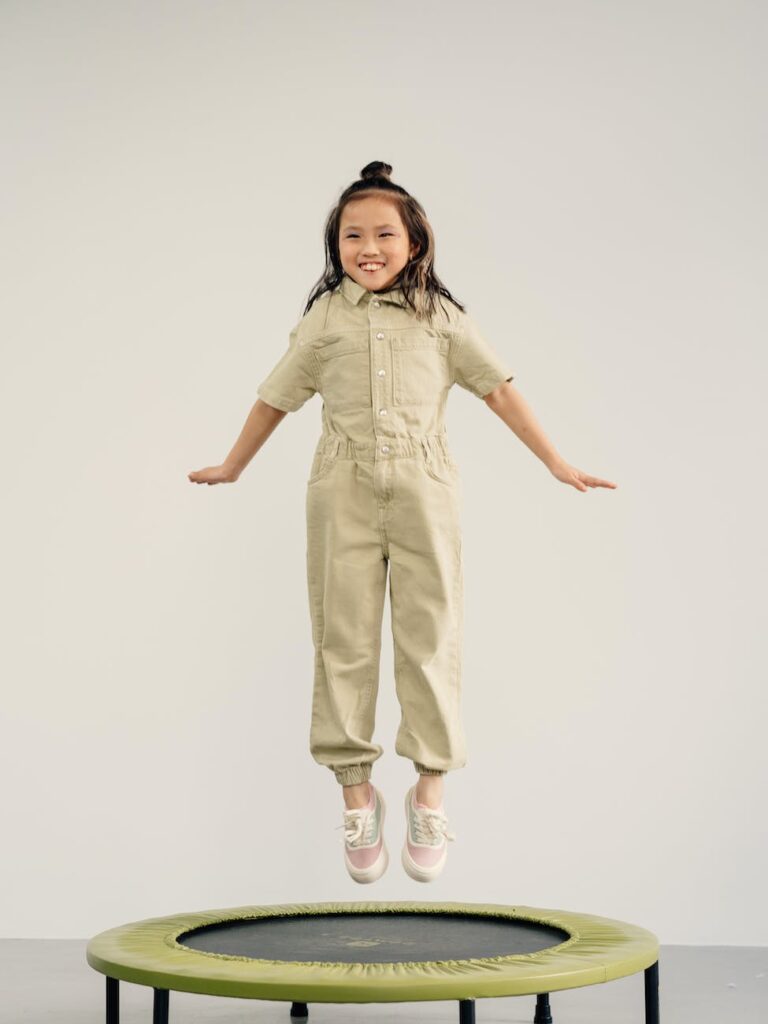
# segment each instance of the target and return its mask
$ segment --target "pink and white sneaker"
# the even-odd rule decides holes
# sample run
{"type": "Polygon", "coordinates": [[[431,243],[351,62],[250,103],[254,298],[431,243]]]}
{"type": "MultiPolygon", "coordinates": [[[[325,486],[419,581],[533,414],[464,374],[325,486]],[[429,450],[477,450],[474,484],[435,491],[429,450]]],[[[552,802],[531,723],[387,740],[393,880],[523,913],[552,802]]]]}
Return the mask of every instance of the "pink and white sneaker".
{"type": "Polygon", "coordinates": [[[344,828],[344,856],[346,868],[353,879],[360,883],[372,883],[382,876],[390,862],[383,835],[383,824],[385,816],[385,803],[379,790],[369,781],[371,794],[369,803],[366,807],[358,809],[347,809],[343,810],[344,822],[337,828],[344,828]]]}
{"type": "Polygon", "coordinates": [[[437,878],[443,869],[447,856],[448,841],[452,841],[457,837],[448,830],[448,822],[442,804],[439,809],[433,809],[423,804],[416,803],[415,798],[416,783],[408,791],[405,798],[405,809],[407,826],[406,839],[402,851],[402,864],[407,874],[416,881],[428,882],[437,878]]]}

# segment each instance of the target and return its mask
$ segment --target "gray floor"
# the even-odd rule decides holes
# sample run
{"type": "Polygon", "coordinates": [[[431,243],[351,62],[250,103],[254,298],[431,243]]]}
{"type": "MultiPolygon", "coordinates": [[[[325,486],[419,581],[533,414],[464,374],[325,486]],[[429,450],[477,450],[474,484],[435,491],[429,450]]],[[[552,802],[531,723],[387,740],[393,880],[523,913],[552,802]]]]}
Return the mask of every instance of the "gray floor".
{"type": "MultiPolygon", "coordinates": [[[[768,947],[711,947],[661,946],[660,961],[661,1021],[665,1024],[768,1024],[768,947]]],[[[5,1024],[97,1024],[104,1021],[105,979],[85,962],[85,940],[20,940],[0,939],[0,1023],[5,1024]]],[[[611,982],[552,994],[551,1003],[554,1024],[639,1024],[644,1021],[643,973],[611,982]]],[[[249,1021],[272,1021],[290,1024],[289,1004],[202,996],[170,992],[170,1024],[226,1024],[249,1021]]],[[[322,1024],[340,1021],[380,1024],[385,1021],[458,1023],[458,1005],[454,1001],[380,1004],[310,1004],[309,1023],[322,1024]]],[[[535,997],[477,999],[477,1024],[532,1024],[535,997]]],[[[152,991],[142,986],[120,983],[121,1024],[152,1024],[152,991]]]]}

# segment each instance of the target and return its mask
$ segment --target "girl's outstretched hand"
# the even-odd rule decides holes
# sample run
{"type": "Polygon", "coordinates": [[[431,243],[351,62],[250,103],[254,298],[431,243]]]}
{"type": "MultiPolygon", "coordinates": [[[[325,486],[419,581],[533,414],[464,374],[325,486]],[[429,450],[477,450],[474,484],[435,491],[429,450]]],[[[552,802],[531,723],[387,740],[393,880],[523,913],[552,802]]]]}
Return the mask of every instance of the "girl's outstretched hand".
{"type": "Polygon", "coordinates": [[[616,483],[592,476],[570,465],[562,459],[549,466],[550,472],[559,480],[572,486],[581,491],[586,491],[591,487],[605,487],[613,489],[617,487],[616,483]]]}
{"type": "Polygon", "coordinates": [[[198,471],[193,471],[188,474],[188,478],[190,482],[212,484],[236,482],[239,477],[240,473],[230,466],[226,464],[221,464],[223,465],[207,467],[198,471]]]}

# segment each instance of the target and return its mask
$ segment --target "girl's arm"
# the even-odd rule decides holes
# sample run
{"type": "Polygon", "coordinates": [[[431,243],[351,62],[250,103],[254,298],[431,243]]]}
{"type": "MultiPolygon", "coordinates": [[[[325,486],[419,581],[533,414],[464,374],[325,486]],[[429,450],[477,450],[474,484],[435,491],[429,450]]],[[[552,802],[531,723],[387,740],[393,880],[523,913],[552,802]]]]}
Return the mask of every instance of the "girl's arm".
{"type": "Polygon", "coordinates": [[[506,381],[482,398],[485,402],[513,431],[517,436],[534,454],[538,456],[556,478],[575,487],[581,491],[585,491],[590,487],[605,487],[615,489],[617,485],[612,482],[591,476],[568,464],[559,454],[544,433],[527,402],[511,382],[506,381]]]}
{"type": "Polygon", "coordinates": [[[213,466],[188,473],[188,479],[192,482],[214,484],[224,482],[235,482],[245,468],[287,413],[268,404],[259,398],[253,406],[236,442],[224,461],[220,466],[213,466]]]}

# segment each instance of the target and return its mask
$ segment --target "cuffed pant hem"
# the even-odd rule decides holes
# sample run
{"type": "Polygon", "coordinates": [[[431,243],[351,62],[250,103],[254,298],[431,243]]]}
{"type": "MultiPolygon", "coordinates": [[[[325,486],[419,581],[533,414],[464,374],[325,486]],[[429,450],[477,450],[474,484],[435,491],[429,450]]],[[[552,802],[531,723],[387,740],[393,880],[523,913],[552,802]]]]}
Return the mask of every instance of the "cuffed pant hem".
{"type": "Polygon", "coordinates": [[[363,764],[353,765],[338,769],[333,769],[336,779],[340,785],[346,786],[364,783],[370,779],[372,768],[370,764],[362,763],[363,764]]]}
{"type": "Polygon", "coordinates": [[[417,773],[427,775],[442,775],[446,774],[445,770],[429,768],[420,763],[414,762],[414,766],[417,772],[417,773]]]}

